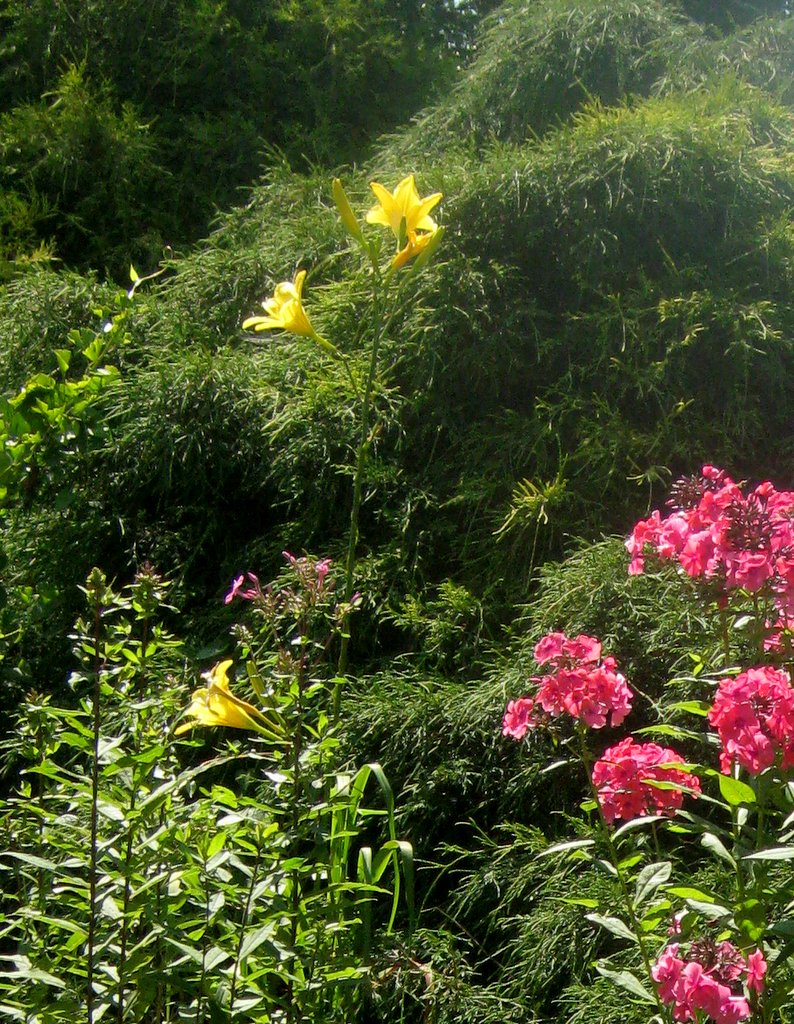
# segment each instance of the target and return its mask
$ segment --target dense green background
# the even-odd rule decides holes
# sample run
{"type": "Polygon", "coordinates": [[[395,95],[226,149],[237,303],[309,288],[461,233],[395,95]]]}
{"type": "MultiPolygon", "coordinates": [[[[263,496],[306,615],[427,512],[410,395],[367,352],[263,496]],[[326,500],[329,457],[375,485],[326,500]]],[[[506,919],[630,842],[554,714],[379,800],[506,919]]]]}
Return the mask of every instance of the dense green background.
{"type": "Polygon", "coordinates": [[[306,266],[312,318],[354,361],[365,356],[357,324],[367,302],[365,269],[337,254],[346,244],[329,194],[332,174],[341,173],[357,210],[367,209],[372,178],[390,186],[415,171],[421,192],[443,191],[444,247],[385,343],[396,368],[384,387],[363,516],[359,588],[367,595],[353,647],[353,672],[365,679],[349,703],[351,751],[381,759],[402,795],[403,824],[422,856],[457,862],[443,844],[466,843],[467,860],[437,887],[425,955],[452,966],[438,1013],[454,1020],[527,1020],[527,1008],[570,1021],[626,1020],[620,996],[585,981],[596,938],[582,933],[579,913],[548,902],[549,890],[574,884],[527,867],[550,811],[576,782],[564,779],[551,798],[537,763],[505,750],[496,726],[506,697],[519,695],[540,630],[563,627],[600,635],[651,697],[689,649],[708,649],[710,631],[662,580],[627,581],[621,541],[607,540],[663,499],[671,478],[714,461],[737,477],[794,479],[794,23],[784,3],[566,0],[480,4],[299,0],[268,3],[6,2],[0,8],[0,389],[10,398],[34,373],[52,373],[71,328],[102,330],[132,260],[140,273],[168,269],[136,295],[115,360],[121,382],[103,393],[85,437],[52,437],[1,512],[4,572],[4,688],[61,689],[69,672],[67,636],[81,600],[77,587],[93,563],[123,581],[147,558],[174,581],[173,597],[198,655],[225,652],[230,617],[219,601],[233,575],[250,568],[267,578],[277,572],[283,547],[342,558],[349,512],[354,403],[342,372],[302,338],[244,335],[239,326],[277,282],[306,266]],[[453,923],[433,911],[447,890],[456,892],[453,923]]]}

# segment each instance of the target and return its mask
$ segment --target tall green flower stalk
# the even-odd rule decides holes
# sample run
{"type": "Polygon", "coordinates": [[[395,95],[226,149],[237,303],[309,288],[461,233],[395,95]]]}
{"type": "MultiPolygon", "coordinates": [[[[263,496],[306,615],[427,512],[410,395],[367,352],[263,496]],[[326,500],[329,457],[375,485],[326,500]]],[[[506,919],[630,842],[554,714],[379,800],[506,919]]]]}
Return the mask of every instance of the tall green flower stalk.
{"type": "MultiPolygon", "coordinates": [[[[212,1000],[227,1011],[230,1020],[268,1021],[276,1013],[290,1024],[314,1020],[347,1021],[364,996],[373,902],[390,893],[386,931],[393,931],[399,906],[404,905],[410,921],[413,914],[413,862],[411,845],[397,838],[392,791],[379,764],[365,764],[354,773],[339,768],[338,739],[327,709],[335,680],[327,664],[329,652],[336,648],[341,616],[330,560],[285,554],[288,564],[283,575],[265,588],[249,573],[250,588],[244,590],[242,577],[234,583],[232,594],[250,603],[251,625],[236,627],[245,669],[239,664],[234,688],[239,691],[246,678],[262,711],[235,694],[226,676],[233,662],[225,662],[204,676],[209,685],[196,690],[176,734],[204,726],[219,726],[247,732],[264,741],[253,755],[264,776],[253,797],[226,790],[215,826],[226,839],[214,863],[211,857],[203,874],[213,867],[216,892],[196,898],[194,935],[213,932],[210,949],[188,953],[202,970],[200,988],[213,987],[212,1000]],[[366,825],[374,813],[381,817],[388,837],[377,848],[366,844],[366,825]],[[210,957],[223,967],[224,979],[216,982],[208,976],[210,957]],[[377,784],[384,808],[373,809],[367,797],[377,784]]],[[[176,947],[184,953],[188,944],[181,938],[176,947]]]]}
{"type": "Polygon", "coordinates": [[[91,700],[92,718],[91,796],[90,811],[89,862],[89,893],[86,971],[86,1011],[88,1024],[94,1024],[94,973],[96,944],[98,827],[100,731],[101,719],[100,707],[101,693],[101,676],[104,658],[102,648],[102,614],[105,601],[106,581],[103,573],[95,568],[87,582],[86,593],[89,603],[90,615],[93,626],[91,657],[93,662],[91,671],[92,681],[92,696],[91,700]]]}
{"type": "Polygon", "coordinates": [[[273,297],[263,303],[265,315],[246,318],[242,328],[257,330],[281,329],[310,338],[324,350],[343,364],[359,405],[357,442],[344,581],[341,637],[332,705],[333,721],[338,719],[341,690],[347,668],[350,638],[350,614],[354,601],[355,572],[359,538],[359,523],[370,450],[377,420],[373,414],[375,392],[381,369],[380,362],[383,339],[395,316],[404,309],[405,278],[411,279],[426,265],[439,246],[444,232],[429,215],[442,198],[441,192],[420,199],[413,175],[407,175],[392,192],[375,181],[370,186],[378,201],[366,214],[366,223],[389,228],[396,239],[396,251],[386,265],[382,265],[380,240],[376,237],[367,239],[339,178],[334,180],[332,190],[333,198],[345,229],[368,263],[371,285],[371,307],[365,330],[369,338],[369,360],[365,381],[359,381],[346,354],[316,330],[303,304],[303,289],[307,272],[300,270],[292,282],[282,282],[276,287],[273,297]],[[409,264],[412,268],[405,274],[398,273],[409,264]]]}

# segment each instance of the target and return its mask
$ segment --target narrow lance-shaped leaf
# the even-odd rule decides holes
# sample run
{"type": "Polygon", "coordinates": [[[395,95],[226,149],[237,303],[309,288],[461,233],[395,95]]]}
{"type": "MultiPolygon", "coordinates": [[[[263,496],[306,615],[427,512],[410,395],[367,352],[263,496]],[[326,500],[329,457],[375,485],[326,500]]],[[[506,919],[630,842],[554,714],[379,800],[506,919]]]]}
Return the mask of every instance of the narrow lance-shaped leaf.
{"type": "Polygon", "coordinates": [[[648,865],[641,870],[636,881],[634,901],[635,907],[640,907],[647,897],[653,893],[658,887],[669,879],[672,871],[672,866],[670,862],[659,862],[648,865]]]}
{"type": "Polygon", "coordinates": [[[601,964],[596,964],[596,968],[599,973],[610,980],[615,984],[636,996],[645,1003],[656,1005],[656,999],[641,983],[634,975],[627,971],[615,971],[605,967],[601,964]]]}
{"type": "Polygon", "coordinates": [[[615,917],[596,914],[586,914],[586,919],[598,925],[613,934],[634,943],[638,943],[638,938],[623,921],[615,917]]]}

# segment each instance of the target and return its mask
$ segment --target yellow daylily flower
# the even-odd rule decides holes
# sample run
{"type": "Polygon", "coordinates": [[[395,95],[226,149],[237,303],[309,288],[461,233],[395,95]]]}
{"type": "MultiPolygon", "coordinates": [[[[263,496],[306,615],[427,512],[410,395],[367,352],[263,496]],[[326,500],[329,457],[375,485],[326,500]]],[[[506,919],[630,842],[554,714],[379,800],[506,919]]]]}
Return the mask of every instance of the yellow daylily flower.
{"type": "Polygon", "coordinates": [[[442,193],[435,193],[421,200],[416,188],[414,175],[412,174],[402,180],[392,194],[378,182],[372,182],[370,186],[379,203],[365,214],[367,223],[384,225],[390,228],[400,244],[401,229],[409,240],[412,234],[421,231],[434,232],[438,226],[429,214],[442,198],[442,193]]]}
{"type": "Polygon", "coordinates": [[[270,736],[270,729],[266,728],[269,724],[260,711],[251,704],[234,696],[230,691],[228,679],[228,671],[232,664],[232,660],[224,660],[202,676],[209,684],[194,691],[191,702],[184,714],[193,720],[185,722],[174,731],[177,736],[197,726],[223,726],[256,731],[270,736]]]}
{"type": "Polygon", "coordinates": [[[244,330],[252,329],[256,331],[262,331],[270,329],[281,329],[322,341],[312,325],[302,303],[302,291],[307,273],[304,269],[297,273],[293,282],[281,282],[276,286],[273,297],[262,303],[267,316],[254,316],[245,320],[242,326],[244,330]]]}

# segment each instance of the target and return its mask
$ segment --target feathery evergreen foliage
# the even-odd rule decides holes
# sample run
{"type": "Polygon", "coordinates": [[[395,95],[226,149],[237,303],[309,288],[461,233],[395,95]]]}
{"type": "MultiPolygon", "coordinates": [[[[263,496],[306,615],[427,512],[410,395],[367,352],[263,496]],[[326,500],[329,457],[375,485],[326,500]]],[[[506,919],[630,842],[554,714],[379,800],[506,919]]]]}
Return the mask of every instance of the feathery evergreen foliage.
{"type": "MultiPolygon", "coordinates": [[[[610,946],[567,897],[609,905],[614,883],[534,858],[547,841],[576,827],[567,815],[583,800],[583,781],[567,766],[543,773],[555,752],[540,743],[524,758],[497,736],[505,699],[522,691],[538,636],[551,629],[598,634],[633,681],[643,724],[659,725],[667,698],[703,696],[691,666],[707,663],[721,642],[693,599],[664,573],[628,580],[620,533],[659,503],[672,477],[712,461],[739,477],[790,482],[794,468],[794,230],[792,19],[779,3],[705,4],[592,0],[509,0],[493,12],[458,84],[343,176],[356,211],[370,207],[369,179],[392,184],[414,170],[421,192],[443,191],[444,246],[420,283],[419,298],[396,315],[382,343],[393,372],[375,391],[378,416],[365,482],[357,585],[366,595],[352,650],[359,680],[345,698],[346,748],[358,762],[377,758],[400,793],[399,824],[423,859],[439,867],[418,932],[399,956],[389,947],[373,980],[372,1018],[491,1023],[507,1020],[630,1021],[634,1012],[590,967],[610,946]]],[[[3,511],[4,583],[17,631],[3,638],[8,685],[54,689],[63,678],[78,583],[99,559],[112,577],[125,578],[147,558],[169,572],[195,649],[223,651],[230,619],[217,601],[231,578],[244,570],[274,575],[284,546],[343,558],[351,498],[350,457],[356,446],[355,396],[343,366],[305,338],[243,334],[240,324],[280,282],[308,270],[304,299],[314,322],[363,374],[369,271],[346,254],[325,169],[295,170],[273,157],[264,176],[197,246],[169,260],[162,278],[138,291],[125,319],[125,341],[110,357],[120,380],[101,397],[102,442],[73,449],[49,477],[30,480],[23,503],[3,511]]],[[[75,327],[101,332],[115,314],[114,289],[72,272],[32,266],[0,291],[0,386],[9,398],[37,373],[56,373],[53,356],[75,327]]],[[[145,122],[140,95],[127,121],[91,77],[85,93],[144,193],[149,147],[178,111],[145,122]]],[[[0,142],[27,124],[57,126],[65,105],[43,104],[36,89],[0,121],[0,142]]],[[[310,133],[320,158],[349,156],[319,106],[285,146],[293,159],[310,133]]],[[[0,209],[31,246],[50,208],[32,192],[0,209]]],[[[195,132],[194,167],[213,143],[223,104],[195,132]]],[[[118,261],[143,222],[115,220],[118,261]]],[[[47,160],[74,159],[83,175],[86,151],[47,150],[47,160]]],[[[250,138],[229,165],[252,175],[250,138]]],[[[171,68],[195,102],[194,68],[171,68]]],[[[94,208],[75,203],[75,239],[94,208]]],[[[241,76],[263,55],[244,50],[241,76]]],[[[692,872],[707,870],[693,853],[692,872]]]]}

